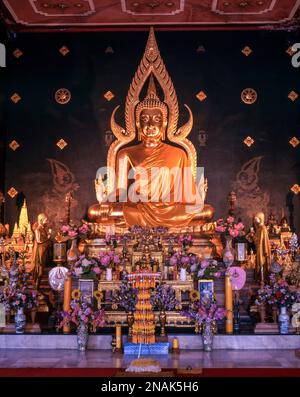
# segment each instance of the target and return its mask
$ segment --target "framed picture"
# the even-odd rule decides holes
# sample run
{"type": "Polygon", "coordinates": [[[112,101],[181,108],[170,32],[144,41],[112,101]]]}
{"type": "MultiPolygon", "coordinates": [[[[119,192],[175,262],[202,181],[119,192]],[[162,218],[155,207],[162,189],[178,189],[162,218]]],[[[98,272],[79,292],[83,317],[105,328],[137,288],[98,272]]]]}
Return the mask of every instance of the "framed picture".
{"type": "Polygon", "coordinates": [[[86,301],[92,303],[93,299],[94,287],[94,280],[86,279],[79,279],[79,284],[80,298],[82,301],[86,301]]]}
{"type": "Polygon", "coordinates": [[[200,301],[205,297],[212,299],[214,295],[214,281],[212,280],[199,280],[198,284],[198,288],[200,297],[200,301]]]}
{"type": "Polygon", "coordinates": [[[236,260],[242,262],[246,260],[247,248],[247,244],[245,243],[236,243],[236,247],[235,245],[236,251],[236,260]]]}

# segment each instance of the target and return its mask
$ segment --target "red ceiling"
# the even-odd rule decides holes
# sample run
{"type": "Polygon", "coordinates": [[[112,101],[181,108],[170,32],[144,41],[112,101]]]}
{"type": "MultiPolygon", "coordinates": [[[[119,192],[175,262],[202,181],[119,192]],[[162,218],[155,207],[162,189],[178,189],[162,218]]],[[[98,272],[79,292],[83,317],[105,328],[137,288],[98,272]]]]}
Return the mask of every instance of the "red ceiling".
{"type": "Polygon", "coordinates": [[[277,26],[281,24],[291,24],[294,18],[299,16],[300,0],[232,0],[226,1],[220,0],[89,0],[2,0],[2,7],[5,23],[9,25],[17,25],[23,29],[56,28],[70,27],[89,28],[124,27],[143,26],[147,25],[197,27],[251,27],[265,25],[277,26]]]}

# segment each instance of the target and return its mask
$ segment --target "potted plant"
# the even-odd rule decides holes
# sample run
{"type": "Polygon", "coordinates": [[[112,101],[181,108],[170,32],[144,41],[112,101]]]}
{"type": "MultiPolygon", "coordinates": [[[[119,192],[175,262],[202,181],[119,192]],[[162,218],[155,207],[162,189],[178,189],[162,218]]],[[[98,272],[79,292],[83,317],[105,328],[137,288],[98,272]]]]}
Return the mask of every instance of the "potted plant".
{"type": "Polygon", "coordinates": [[[170,311],[178,308],[180,304],[175,295],[175,291],[172,287],[165,284],[160,284],[155,288],[149,302],[153,305],[152,306],[158,309],[160,313],[159,316],[161,327],[161,337],[166,335],[165,331],[166,319],[166,311],[170,311]]]}
{"type": "Polygon", "coordinates": [[[241,222],[237,222],[233,216],[229,216],[226,220],[221,217],[216,223],[216,232],[221,234],[225,239],[225,248],[223,252],[223,261],[226,267],[231,266],[234,261],[235,256],[234,254],[234,250],[232,246],[232,239],[235,238],[240,237],[245,235],[244,228],[244,224],[241,222]]]}
{"type": "Polygon", "coordinates": [[[120,261],[120,256],[113,251],[115,250],[110,250],[106,251],[101,251],[99,255],[99,260],[101,265],[106,271],[106,280],[111,282],[113,278],[112,273],[113,269],[120,264],[121,260],[120,261]]]}
{"type": "Polygon", "coordinates": [[[203,342],[203,347],[204,351],[212,351],[213,345],[213,336],[217,331],[217,321],[222,320],[226,315],[226,309],[218,307],[215,301],[208,298],[202,298],[201,301],[197,300],[190,305],[188,310],[182,313],[185,317],[192,318],[195,322],[196,328],[196,332],[201,333],[203,342]]]}
{"type": "Polygon", "coordinates": [[[88,337],[90,332],[95,332],[97,328],[104,326],[105,322],[105,313],[103,309],[98,310],[94,310],[92,303],[85,300],[80,300],[79,298],[71,300],[70,309],[71,310],[60,312],[62,319],[59,325],[62,329],[63,326],[72,324],[76,327],[77,335],[77,340],[78,350],[82,351],[86,350],[88,341],[88,337]]]}
{"type": "Polygon", "coordinates": [[[113,291],[111,298],[112,306],[113,309],[118,309],[118,307],[124,309],[127,313],[127,318],[129,329],[129,336],[132,336],[132,326],[134,321],[134,317],[133,313],[136,309],[137,298],[138,294],[138,289],[134,288],[126,281],[124,281],[118,290],[113,291]]]}
{"type": "Polygon", "coordinates": [[[26,318],[25,311],[35,309],[38,305],[38,294],[37,290],[29,288],[28,284],[28,280],[30,276],[28,273],[18,271],[18,278],[16,284],[15,282],[7,285],[0,288],[0,300],[4,305],[7,311],[11,312],[12,310],[15,314],[15,323],[16,333],[20,334],[24,333],[26,322],[26,318]]]}
{"type": "MultiPolygon", "coordinates": [[[[270,285],[265,285],[259,289],[257,293],[256,303],[260,308],[267,304],[273,308],[280,309],[279,324],[279,330],[281,334],[287,334],[289,331],[289,318],[288,309],[290,309],[294,303],[300,302],[300,296],[299,291],[295,290],[289,285],[285,279],[281,278],[277,278],[275,274],[270,274],[270,285]]],[[[274,315],[273,318],[274,321],[274,315]]]]}
{"type": "Polygon", "coordinates": [[[99,261],[95,258],[89,258],[88,256],[84,255],[80,255],[79,259],[71,266],[71,272],[72,276],[86,278],[97,279],[101,273],[101,269],[99,261]]]}
{"type": "Polygon", "coordinates": [[[196,255],[195,254],[179,251],[175,253],[170,257],[169,262],[170,265],[175,267],[180,270],[180,274],[179,277],[180,281],[186,281],[187,277],[187,272],[193,264],[197,263],[198,259],[196,255]]]}
{"type": "Polygon", "coordinates": [[[222,275],[219,269],[218,262],[215,260],[211,258],[207,258],[192,265],[190,269],[193,274],[195,280],[205,279],[218,278],[222,275]]]}
{"type": "Polygon", "coordinates": [[[80,253],[77,246],[77,240],[78,238],[85,239],[89,235],[91,231],[89,226],[87,225],[89,224],[84,223],[80,226],[79,227],[72,223],[64,225],[63,226],[62,224],[60,232],[67,239],[71,240],[71,246],[67,252],[67,257],[68,261],[72,263],[77,260],[80,254],[80,253]]]}

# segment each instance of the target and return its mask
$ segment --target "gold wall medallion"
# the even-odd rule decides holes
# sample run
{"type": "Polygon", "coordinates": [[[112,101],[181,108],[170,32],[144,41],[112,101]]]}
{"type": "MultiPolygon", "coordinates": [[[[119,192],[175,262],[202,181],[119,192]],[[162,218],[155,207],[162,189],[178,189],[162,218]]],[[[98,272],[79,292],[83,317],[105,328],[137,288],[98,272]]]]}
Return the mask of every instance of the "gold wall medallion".
{"type": "Polygon", "coordinates": [[[62,150],[68,145],[66,141],[63,139],[61,139],[55,144],[62,150]]]}
{"type": "Polygon", "coordinates": [[[64,88],[59,88],[55,93],[55,98],[56,102],[62,105],[66,104],[70,101],[71,97],[71,93],[68,89],[64,88]]]}
{"type": "Polygon", "coordinates": [[[108,91],[103,95],[104,97],[107,101],[111,101],[114,97],[115,95],[110,91],[108,91]]]}
{"type": "Polygon", "coordinates": [[[17,58],[21,57],[23,54],[23,52],[19,49],[15,49],[13,52],[14,57],[17,58]]]}
{"type": "Polygon", "coordinates": [[[196,51],[198,54],[202,54],[206,52],[206,50],[204,46],[203,45],[199,45],[197,49],[196,50],[196,51]]]}
{"type": "Polygon", "coordinates": [[[18,191],[13,187],[11,187],[7,192],[8,195],[12,198],[14,198],[18,193],[18,191]]]}
{"type": "Polygon", "coordinates": [[[294,136],[289,142],[291,146],[293,146],[295,149],[299,144],[300,142],[298,138],[294,136]]]}
{"type": "Polygon", "coordinates": [[[20,146],[20,144],[15,140],[14,140],[10,142],[9,146],[13,151],[17,150],[20,146]]]}
{"type": "Polygon", "coordinates": [[[67,46],[62,46],[59,50],[60,53],[64,56],[66,56],[70,51],[67,46]]]}
{"type": "Polygon", "coordinates": [[[300,193],[300,186],[297,184],[296,184],[292,186],[290,190],[295,194],[296,194],[296,195],[300,193]]]}
{"type": "Polygon", "coordinates": [[[252,88],[246,88],[242,91],[241,96],[241,98],[244,103],[249,105],[255,103],[257,99],[257,92],[252,88]]]}
{"type": "Polygon", "coordinates": [[[14,93],[10,98],[12,101],[13,102],[16,104],[21,100],[21,96],[17,93],[14,93]]]}
{"type": "Polygon", "coordinates": [[[245,46],[241,51],[247,58],[253,51],[249,46],[245,46]]]}
{"type": "Polygon", "coordinates": [[[207,96],[204,91],[200,91],[196,96],[199,101],[202,102],[207,98],[207,96]]]}
{"type": "Polygon", "coordinates": [[[249,136],[245,138],[244,141],[243,141],[246,146],[250,147],[254,144],[255,140],[251,137],[249,136]]]}
{"type": "Polygon", "coordinates": [[[298,97],[298,96],[297,92],[296,92],[292,90],[289,94],[288,97],[293,103],[298,97]]]}
{"type": "Polygon", "coordinates": [[[110,46],[108,46],[105,50],[105,54],[113,54],[114,52],[113,48],[110,46]]]}

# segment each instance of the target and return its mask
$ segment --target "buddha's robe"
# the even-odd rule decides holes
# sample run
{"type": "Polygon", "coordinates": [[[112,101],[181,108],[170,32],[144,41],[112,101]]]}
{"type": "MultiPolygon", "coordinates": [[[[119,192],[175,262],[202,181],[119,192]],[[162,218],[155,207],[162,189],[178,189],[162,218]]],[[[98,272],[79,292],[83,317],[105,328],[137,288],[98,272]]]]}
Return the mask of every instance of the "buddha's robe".
{"type": "Polygon", "coordinates": [[[119,153],[117,159],[117,190],[118,201],[123,202],[123,215],[128,226],[136,225],[145,226],[154,226],[178,227],[188,225],[193,218],[200,213],[203,207],[203,200],[200,195],[193,177],[191,165],[185,151],[177,147],[161,142],[155,147],[146,147],[143,143],[123,149],[119,153]],[[128,179],[133,179],[133,184],[128,183],[128,179]]]}

